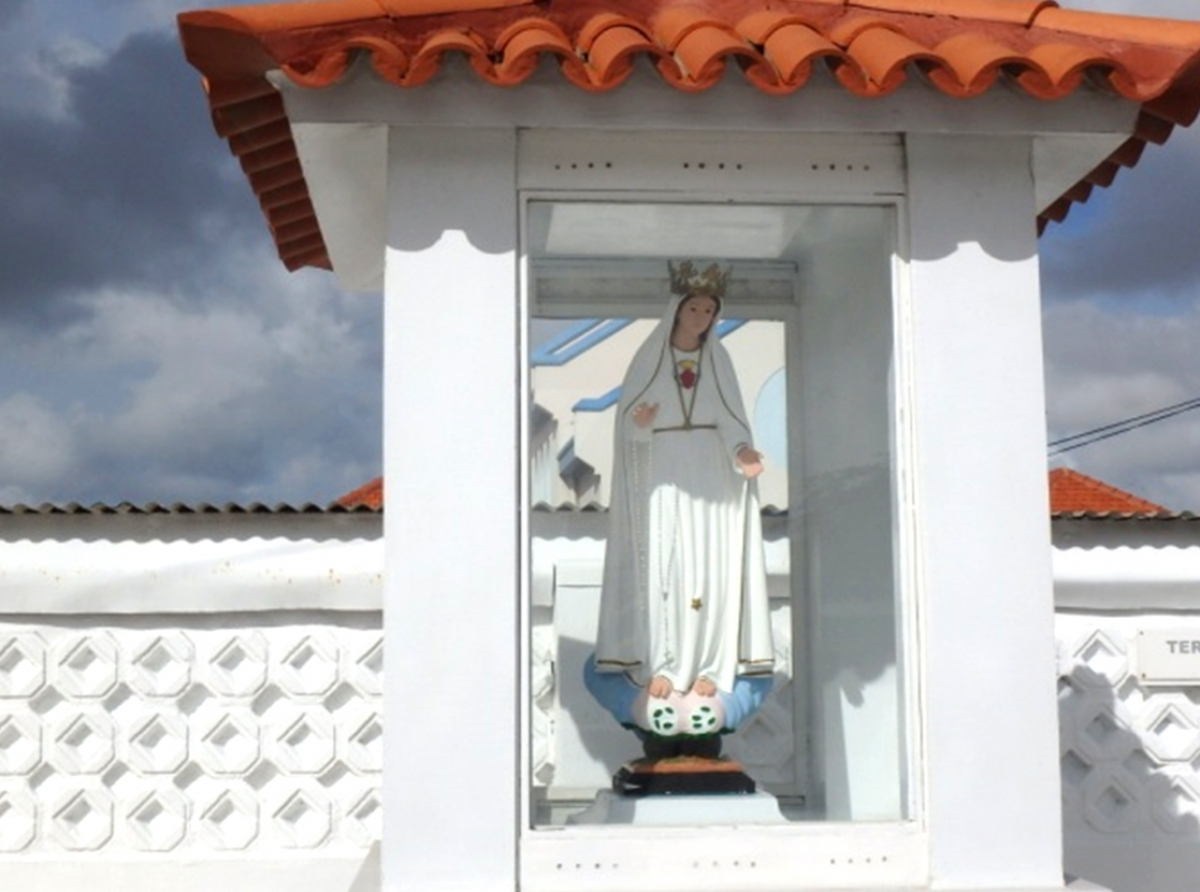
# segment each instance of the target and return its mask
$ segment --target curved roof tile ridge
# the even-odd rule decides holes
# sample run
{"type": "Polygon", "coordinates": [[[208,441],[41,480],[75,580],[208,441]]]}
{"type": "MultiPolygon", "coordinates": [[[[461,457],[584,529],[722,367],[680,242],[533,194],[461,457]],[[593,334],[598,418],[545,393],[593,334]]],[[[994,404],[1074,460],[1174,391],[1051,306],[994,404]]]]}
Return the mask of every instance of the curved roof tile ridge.
{"type": "Polygon", "coordinates": [[[187,59],[202,72],[215,127],[239,159],[266,216],[281,258],[288,269],[331,266],[281,98],[265,75],[277,69],[298,85],[315,88],[337,83],[361,55],[384,80],[407,90],[429,83],[449,54],[462,54],[480,78],[501,87],[518,87],[545,61],[553,61],[569,83],[589,92],[611,91],[627,80],[637,57],[648,57],[663,81],[684,92],[704,91],[736,71],[764,93],[785,95],[805,87],[815,67],[824,63],[847,92],[864,97],[888,95],[919,75],[926,84],[950,96],[970,99],[1007,80],[1031,97],[1056,100],[1086,86],[1107,90],[1142,105],[1136,132],[1123,146],[1039,216],[1039,228],[1065,217],[1073,203],[1085,201],[1094,187],[1110,185],[1120,168],[1135,165],[1146,142],[1163,142],[1175,126],[1192,124],[1200,110],[1200,23],[1062,9],[1054,0],[338,0],[336,0],[235,7],[182,13],[178,20],[187,59]]]}
{"type": "Polygon", "coordinates": [[[1058,7],[1056,0],[1007,0],[1000,2],[993,0],[847,0],[846,5],[898,12],[918,12],[930,15],[943,15],[1002,23],[1029,26],[1043,9],[1058,7]]]}

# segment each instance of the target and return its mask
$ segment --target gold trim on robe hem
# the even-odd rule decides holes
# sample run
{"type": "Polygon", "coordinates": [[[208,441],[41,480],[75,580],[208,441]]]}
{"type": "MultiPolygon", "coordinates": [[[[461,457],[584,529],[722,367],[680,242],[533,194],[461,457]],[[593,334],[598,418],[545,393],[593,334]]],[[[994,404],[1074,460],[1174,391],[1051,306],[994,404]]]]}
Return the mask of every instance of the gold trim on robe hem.
{"type": "Polygon", "coordinates": [[[716,430],[717,426],[713,424],[694,425],[689,423],[684,425],[669,427],[652,429],[653,434],[668,432],[686,432],[694,430],[716,430]]]}

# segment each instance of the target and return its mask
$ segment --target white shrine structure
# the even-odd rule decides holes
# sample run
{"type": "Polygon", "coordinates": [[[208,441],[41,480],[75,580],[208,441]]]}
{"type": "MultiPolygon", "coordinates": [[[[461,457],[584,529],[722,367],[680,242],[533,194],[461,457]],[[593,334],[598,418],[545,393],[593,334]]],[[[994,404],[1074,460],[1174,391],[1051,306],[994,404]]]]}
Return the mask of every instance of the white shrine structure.
{"type": "MultiPolygon", "coordinates": [[[[1055,890],[1064,886],[1046,480],[1036,239],[1039,228],[1197,111],[1200,26],[1092,16],[1024,0],[849,0],[838,2],[344,0],[184,14],[180,22],[187,57],[204,73],[217,127],[240,158],[289,266],[330,266],[347,288],[382,288],[385,304],[385,648],[388,668],[382,871],[384,889],[942,888],[1055,890]],[[585,610],[559,609],[572,586],[594,599],[595,515],[537,511],[529,494],[539,398],[527,348],[535,326],[582,318],[655,317],[665,300],[664,263],[677,256],[718,258],[733,266],[738,317],[781,322],[785,334],[788,512],[765,536],[782,553],[776,621],[790,659],[773,695],[779,720],[759,733],[791,752],[770,785],[790,821],[781,827],[704,821],[663,828],[570,825],[592,791],[560,780],[538,784],[536,702],[546,693],[537,653],[548,648],[558,681],[589,646],[585,610]]],[[[586,699],[566,697],[560,683],[552,719],[583,727],[579,765],[598,754],[586,699]]]]}
{"type": "MultiPolygon", "coordinates": [[[[301,569],[318,547],[278,528],[276,515],[151,517],[159,535],[204,544],[200,568],[221,584],[264,579],[264,594],[242,600],[231,584],[219,606],[165,621],[173,606],[151,590],[127,592],[100,621],[80,609],[101,579],[86,563],[41,606],[30,599],[0,637],[1,773],[21,780],[0,792],[0,880],[6,888],[336,889],[630,892],[812,889],[1055,892],[1093,878],[1135,892],[1129,864],[1164,892],[1194,873],[1196,816],[1197,670],[1168,615],[1199,579],[1186,533],[1138,544],[1181,553],[1148,573],[1142,613],[1116,621],[1087,554],[1061,572],[1058,651],[1047,496],[1037,233],[1200,110],[1200,25],[1073,12],[1046,0],[336,0],[186,13],[179,20],[186,56],[203,73],[216,126],[240,160],[287,266],[330,268],[347,289],[382,290],[385,303],[385,492],[382,539],[340,514],[341,532],[316,537],[339,555],[331,602],[301,569]],[[605,464],[547,444],[546,425],[612,397],[597,381],[551,382],[531,350],[556,336],[660,315],[669,258],[719,258],[734,271],[726,316],[772,331],[777,353],[747,358],[744,386],[778,391],[753,421],[777,472],[775,510],[764,519],[779,670],[770,703],[728,743],[780,806],[775,823],[723,818],[719,810],[657,826],[572,824],[636,744],[583,694],[577,671],[590,648],[606,524],[584,497],[605,464]],[[379,880],[353,852],[382,816],[379,880]],[[241,571],[212,545],[245,524],[241,571]],[[1090,827],[1064,858],[1064,803],[1090,827]],[[382,652],[365,615],[375,585],[383,608],[382,652]],[[1177,838],[1151,846],[1140,832],[1151,822],[1177,838]],[[556,480],[571,480],[578,503],[561,508],[556,480]],[[127,858],[102,856],[112,839],[129,842],[127,858]],[[355,565],[381,554],[383,579],[355,565]]],[[[15,521],[19,545],[52,522],[36,511],[15,521]]],[[[577,412],[575,443],[603,437],[577,412]]],[[[120,581],[122,560],[112,551],[102,567],[120,581]]]]}

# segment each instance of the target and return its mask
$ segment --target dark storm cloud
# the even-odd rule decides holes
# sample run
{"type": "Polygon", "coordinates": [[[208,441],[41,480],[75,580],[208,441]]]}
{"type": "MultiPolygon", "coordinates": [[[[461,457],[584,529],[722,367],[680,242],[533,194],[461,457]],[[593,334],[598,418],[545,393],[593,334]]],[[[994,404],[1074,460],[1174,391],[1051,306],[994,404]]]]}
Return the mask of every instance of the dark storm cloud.
{"type": "MultiPolygon", "coordinates": [[[[9,45],[28,39],[25,51],[8,55],[8,91],[0,103],[0,504],[55,502],[324,502],[361,485],[380,471],[380,304],[375,299],[339,294],[328,275],[313,270],[288,275],[275,256],[266,224],[236,161],[212,128],[198,74],[186,64],[174,30],[153,30],[177,0],[81,0],[84,6],[107,5],[110,16],[69,15],[67,24],[85,29],[56,39],[23,34],[20,21],[3,33],[9,45]]],[[[56,10],[49,5],[27,8],[30,30],[53,23],[56,10]]]]}
{"type": "Polygon", "coordinates": [[[5,0],[4,4],[0,4],[0,28],[7,26],[21,16],[30,6],[32,0],[5,0]]]}
{"type": "Polygon", "coordinates": [[[1076,207],[1064,225],[1052,225],[1041,240],[1044,293],[1050,300],[1121,295],[1127,300],[1136,295],[1192,300],[1196,295],[1196,282],[1200,277],[1200,252],[1196,248],[1196,209],[1200,204],[1200,182],[1196,181],[1200,163],[1200,126],[1189,130],[1177,129],[1165,147],[1149,146],[1135,169],[1123,171],[1109,189],[1095,191],[1086,206],[1076,207]]]}
{"type": "Polygon", "coordinates": [[[182,285],[202,273],[218,246],[240,237],[264,240],[268,236],[243,180],[230,175],[232,160],[212,130],[197,73],[185,64],[175,36],[165,32],[136,34],[103,62],[69,71],[69,110],[64,118],[11,113],[0,119],[0,193],[4,211],[0,216],[0,315],[9,320],[53,321],[78,313],[73,297],[101,286],[182,285]]]}

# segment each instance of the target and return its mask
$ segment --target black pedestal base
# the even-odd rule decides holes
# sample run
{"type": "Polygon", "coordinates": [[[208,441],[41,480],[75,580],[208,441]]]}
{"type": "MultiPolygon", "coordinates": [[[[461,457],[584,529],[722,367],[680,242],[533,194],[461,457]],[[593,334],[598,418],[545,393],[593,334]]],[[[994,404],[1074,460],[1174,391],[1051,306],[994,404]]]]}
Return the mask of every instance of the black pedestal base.
{"type": "Polygon", "coordinates": [[[712,794],[750,794],[756,791],[756,783],[742,771],[738,763],[726,760],[697,757],[685,757],[654,760],[645,759],[628,763],[613,775],[613,790],[625,796],[712,794]]]}

